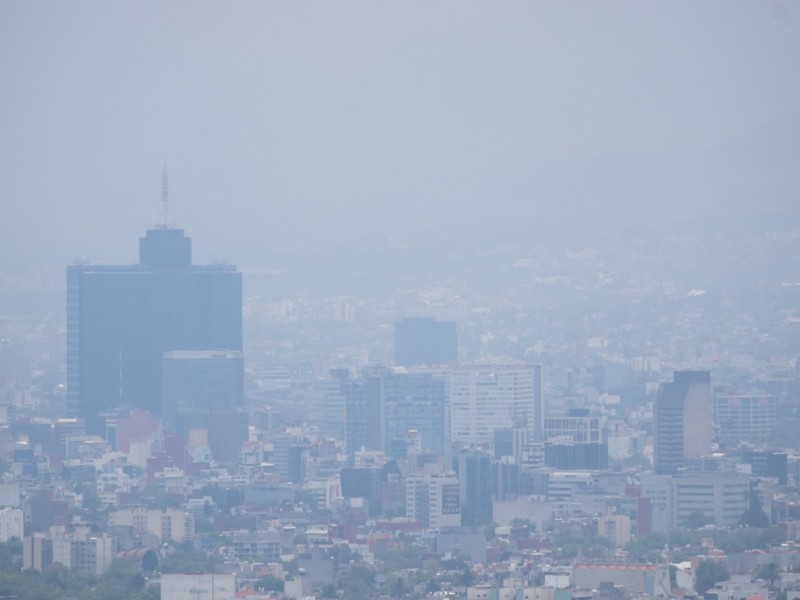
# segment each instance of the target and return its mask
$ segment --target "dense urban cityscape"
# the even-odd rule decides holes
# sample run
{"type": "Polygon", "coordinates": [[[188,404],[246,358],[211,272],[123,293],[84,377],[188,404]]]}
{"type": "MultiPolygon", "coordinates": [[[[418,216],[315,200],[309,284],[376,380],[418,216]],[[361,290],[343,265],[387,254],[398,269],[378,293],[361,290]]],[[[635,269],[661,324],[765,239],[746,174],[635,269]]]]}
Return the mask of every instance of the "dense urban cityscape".
{"type": "MultiPolygon", "coordinates": [[[[0,369],[2,464],[0,531],[3,594],[30,583],[43,599],[95,593],[104,598],[540,598],[692,597],[785,600],[799,594],[800,446],[797,273],[800,233],[789,228],[736,237],[665,234],[595,245],[506,243],[486,252],[454,254],[420,271],[419,281],[404,277],[401,264],[364,295],[329,295],[337,287],[319,280],[293,297],[243,295],[244,274],[231,264],[194,265],[191,238],[166,221],[141,237],[138,263],[116,266],[83,261],[67,267],[65,312],[21,308],[34,285],[6,278],[0,369]],[[749,268],[759,274],[756,288],[741,283],[749,268]]],[[[433,252],[406,241],[381,257],[390,263],[433,252]]],[[[270,276],[256,272],[247,290],[270,287],[270,276]]]]}
{"type": "Polygon", "coordinates": [[[800,3],[783,0],[648,0],[435,0],[168,0],[1,0],[0,16],[0,600],[800,600],[800,3]]]}

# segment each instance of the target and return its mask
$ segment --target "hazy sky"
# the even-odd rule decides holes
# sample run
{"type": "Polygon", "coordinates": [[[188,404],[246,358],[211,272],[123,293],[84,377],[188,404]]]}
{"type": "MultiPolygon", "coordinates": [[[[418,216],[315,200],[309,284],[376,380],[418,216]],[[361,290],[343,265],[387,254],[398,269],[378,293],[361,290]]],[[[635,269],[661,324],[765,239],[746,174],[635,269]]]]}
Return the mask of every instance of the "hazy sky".
{"type": "MultiPolygon", "coordinates": [[[[800,102],[800,4],[779,1],[641,2],[489,2],[455,1],[115,2],[6,0],[0,3],[0,273],[16,262],[27,268],[60,269],[80,255],[95,261],[134,262],[137,239],[160,215],[160,175],[163,162],[170,166],[172,214],[195,240],[196,259],[225,258],[250,266],[266,261],[273,241],[345,237],[362,230],[391,234],[418,221],[445,228],[460,216],[536,214],[537,203],[559,202],[530,191],[530,182],[551,171],[577,173],[586,161],[622,156],[694,156],[783,118],[796,125],[800,102]]],[[[792,190],[790,203],[800,204],[800,190],[792,190]]],[[[621,205],[638,206],[634,192],[621,205]]],[[[787,170],[797,164],[792,145],[787,170]]]]}

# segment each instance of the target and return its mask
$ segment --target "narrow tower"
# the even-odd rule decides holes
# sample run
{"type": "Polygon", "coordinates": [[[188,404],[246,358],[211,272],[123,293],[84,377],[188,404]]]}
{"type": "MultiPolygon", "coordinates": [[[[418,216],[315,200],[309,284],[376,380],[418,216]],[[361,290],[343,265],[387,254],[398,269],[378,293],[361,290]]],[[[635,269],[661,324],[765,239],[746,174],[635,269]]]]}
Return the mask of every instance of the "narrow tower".
{"type": "Polygon", "coordinates": [[[161,228],[166,229],[170,228],[169,220],[168,197],[168,171],[167,166],[165,163],[162,170],[162,217],[161,228]]]}

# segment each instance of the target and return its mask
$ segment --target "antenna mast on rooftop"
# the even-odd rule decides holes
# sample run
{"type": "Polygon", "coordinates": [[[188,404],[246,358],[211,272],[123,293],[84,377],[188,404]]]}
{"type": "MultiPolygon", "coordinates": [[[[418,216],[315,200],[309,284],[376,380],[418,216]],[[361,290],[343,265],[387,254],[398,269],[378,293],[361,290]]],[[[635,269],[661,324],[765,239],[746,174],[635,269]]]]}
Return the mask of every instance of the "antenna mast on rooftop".
{"type": "Polygon", "coordinates": [[[167,166],[165,163],[162,170],[162,228],[166,229],[169,228],[168,196],[168,171],[167,166]]]}

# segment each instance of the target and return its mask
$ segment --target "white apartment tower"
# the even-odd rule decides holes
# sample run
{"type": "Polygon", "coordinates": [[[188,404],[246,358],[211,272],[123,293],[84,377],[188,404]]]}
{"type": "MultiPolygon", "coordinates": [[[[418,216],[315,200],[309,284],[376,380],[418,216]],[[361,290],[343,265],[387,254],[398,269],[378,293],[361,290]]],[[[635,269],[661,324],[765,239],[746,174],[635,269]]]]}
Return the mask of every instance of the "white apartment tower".
{"type": "Polygon", "coordinates": [[[423,474],[409,476],[406,481],[406,517],[416,521],[426,528],[439,530],[443,527],[459,527],[461,523],[460,491],[458,478],[454,472],[423,474]]]}
{"type": "Polygon", "coordinates": [[[488,445],[492,443],[495,430],[524,426],[531,441],[541,441],[545,407],[543,398],[542,365],[520,365],[479,365],[460,368],[451,370],[449,392],[450,433],[452,442],[488,445]]]}

